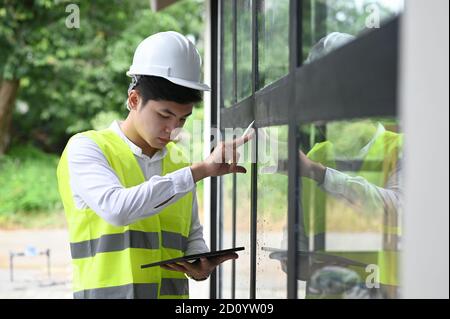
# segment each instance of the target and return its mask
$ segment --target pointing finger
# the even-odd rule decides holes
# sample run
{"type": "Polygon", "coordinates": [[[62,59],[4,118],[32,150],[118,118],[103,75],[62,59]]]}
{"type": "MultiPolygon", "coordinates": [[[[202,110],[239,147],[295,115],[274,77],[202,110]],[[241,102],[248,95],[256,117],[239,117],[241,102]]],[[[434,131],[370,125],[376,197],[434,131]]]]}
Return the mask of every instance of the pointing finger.
{"type": "Polygon", "coordinates": [[[251,139],[253,138],[255,134],[253,133],[255,132],[254,129],[250,129],[252,130],[247,134],[244,136],[237,138],[233,141],[233,146],[236,147],[240,146],[246,143],[251,139]]]}

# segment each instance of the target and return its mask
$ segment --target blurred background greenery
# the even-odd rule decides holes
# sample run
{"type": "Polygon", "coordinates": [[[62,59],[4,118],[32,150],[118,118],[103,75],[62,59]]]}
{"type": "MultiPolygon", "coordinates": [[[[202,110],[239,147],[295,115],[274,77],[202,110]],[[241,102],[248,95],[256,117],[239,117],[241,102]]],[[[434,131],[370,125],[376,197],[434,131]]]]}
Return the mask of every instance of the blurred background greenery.
{"type": "MultiPolygon", "coordinates": [[[[98,0],[94,1],[28,0],[20,1],[0,0],[0,227],[36,227],[53,225],[61,227],[64,223],[56,182],[56,166],[60,155],[68,139],[75,133],[93,128],[98,129],[106,127],[115,119],[125,118],[127,114],[125,104],[129,79],[125,74],[132,60],[134,51],[140,41],[150,35],[161,31],[174,30],[190,37],[203,52],[204,13],[204,0],[183,0],[159,12],[151,12],[149,0],[98,0]],[[80,12],[80,28],[66,28],[66,19],[69,15],[65,8],[72,3],[77,4],[80,12]]],[[[198,105],[193,117],[199,120],[203,119],[202,105],[198,105]]],[[[201,141],[195,141],[195,148],[201,148],[201,141]]],[[[201,198],[202,184],[198,190],[201,198]]],[[[188,125],[187,130],[192,129],[192,125],[188,125]]]]}

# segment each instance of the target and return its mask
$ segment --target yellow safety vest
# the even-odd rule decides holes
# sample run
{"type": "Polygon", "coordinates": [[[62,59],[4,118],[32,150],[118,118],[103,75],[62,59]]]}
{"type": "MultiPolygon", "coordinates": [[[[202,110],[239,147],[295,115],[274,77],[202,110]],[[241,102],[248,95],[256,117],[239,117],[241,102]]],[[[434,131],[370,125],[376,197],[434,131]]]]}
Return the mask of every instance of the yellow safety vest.
{"type": "MultiPolygon", "coordinates": [[[[192,215],[192,193],[189,193],[165,208],[159,213],[126,226],[112,226],[91,209],[78,209],[75,205],[71,191],[66,147],[60,160],[57,170],[59,189],[68,223],[73,269],[73,289],[75,298],[137,298],[141,299],[170,298],[185,299],[189,297],[188,281],[183,273],[165,270],[159,267],[141,269],[140,265],[183,256],[186,250],[192,215]]],[[[126,143],[111,129],[99,131],[88,131],[81,134],[90,138],[97,144],[124,187],[129,188],[145,182],[143,173],[134,155],[126,143]]],[[[168,152],[162,163],[162,175],[175,171],[189,165],[183,154],[176,145],[170,142],[167,146],[168,152]],[[171,158],[177,156],[177,164],[171,158]]]]}
{"type": "MultiPolygon", "coordinates": [[[[380,187],[385,187],[389,177],[396,169],[401,151],[403,136],[394,132],[384,131],[374,142],[369,149],[367,154],[362,161],[362,165],[356,174],[364,178],[371,183],[380,187]]],[[[398,271],[399,253],[395,243],[400,234],[400,229],[397,224],[395,217],[385,218],[383,226],[383,250],[375,252],[325,252],[329,254],[339,256],[367,264],[377,265],[379,270],[379,282],[385,285],[398,286],[398,271]]],[[[333,205],[337,200],[320,189],[315,181],[307,178],[302,178],[302,203],[305,234],[315,239],[324,238],[326,231],[327,208],[333,205]]],[[[307,155],[312,160],[331,168],[336,168],[336,164],[333,144],[327,141],[315,145],[307,155]]],[[[350,267],[356,271],[362,276],[368,275],[365,269],[350,267]]],[[[326,247],[315,247],[316,251],[324,251],[326,247]]]]}

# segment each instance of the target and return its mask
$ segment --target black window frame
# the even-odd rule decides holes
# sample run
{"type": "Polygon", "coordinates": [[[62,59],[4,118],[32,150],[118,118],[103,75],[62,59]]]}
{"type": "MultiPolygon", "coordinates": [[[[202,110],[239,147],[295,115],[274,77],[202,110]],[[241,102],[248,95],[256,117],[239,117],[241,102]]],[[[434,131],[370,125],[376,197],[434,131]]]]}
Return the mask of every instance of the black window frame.
{"type": "MultiPolygon", "coordinates": [[[[218,127],[222,130],[227,127],[245,127],[254,120],[256,128],[280,125],[288,125],[289,132],[288,199],[288,242],[287,295],[288,299],[297,299],[297,238],[302,207],[300,201],[301,184],[299,175],[298,151],[300,144],[299,125],[320,121],[333,121],[372,117],[397,117],[399,29],[401,16],[396,16],[384,22],[381,27],[361,35],[357,39],[322,58],[307,65],[302,65],[302,12],[304,0],[290,0],[289,43],[289,73],[283,77],[258,91],[258,35],[257,4],[260,0],[252,0],[252,94],[238,103],[236,93],[236,0],[233,0],[233,105],[225,109],[221,88],[223,71],[222,34],[222,5],[225,0],[211,1],[212,41],[212,79],[211,127],[218,127]],[[333,77],[333,81],[325,80],[333,77]]],[[[256,285],[257,195],[257,160],[251,167],[251,209],[250,250],[250,299],[256,298],[256,285]]],[[[221,189],[220,179],[212,177],[211,208],[211,249],[218,249],[217,241],[220,241],[221,189]]],[[[214,273],[211,281],[210,298],[220,297],[221,279],[214,273]]],[[[233,180],[233,245],[235,245],[236,219],[236,176],[233,180]]],[[[231,297],[235,297],[235,267],[233,262],[232,274],[231,297]]]]}

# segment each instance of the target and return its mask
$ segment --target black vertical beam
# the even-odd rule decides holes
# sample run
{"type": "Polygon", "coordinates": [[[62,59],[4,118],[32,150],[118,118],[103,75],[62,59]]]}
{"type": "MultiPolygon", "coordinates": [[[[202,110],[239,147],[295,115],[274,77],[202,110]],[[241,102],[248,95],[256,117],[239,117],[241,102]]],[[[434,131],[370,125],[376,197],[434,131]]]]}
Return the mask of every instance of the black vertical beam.
{"type": "MultiPolygon", "coordinates": [[[[237,103],[237,0],[233,0],[233,104],[237,103]]],[[[231,230],[233,247],[236,247],[236,192],[236,174],[233,174],[233,188],[232,203],[233,207],[232,226],[231,230]]],[[[231,266],[231,298],[234,299],[235,297],[236,267],[236,263],[233,259],[231,266]]]]}
{"type": "MultiPolygon", "coordinates": [[[[295,104],[296,95],[296,90],[290,89],[290,95],[289,112],[292,116],[289,117],[289,129],[288,174],[288,257],[287,270],[288,274],[287,279],[287,297],[290,299],[297,299],[297,282],[298,260],[297,260],[299,221],[299,211],[301,208],[299,194],[300,175],[299,168],[299,158],[298,154],[299,148],[299,133],[298,124],[294,115],[298,111],[295,104]]],[[[295,83],[295,76],[297,68],[300,66],[302,54],[301,24],[302,10],[302,0],[290,0],[289,35],[290,71],[289,76],[292,84],[295,83]]]]}
{"type": "Polygon", "coordinates": [[[232,5],[232,50],[233,72],[232,76],[233,82],[233,101],[232,105],[236,104],[237,102],[237,0],[233,0],[232,5]]]}
{"type": "MultiPolygon", "coordinates": [[[[250,234],[250,299],[256,299],[256,278],[257,256],[256,250],[257,246],[257,177],[258,145],[258,140],[256,137],[254,140],[256,152],[255,153],[256,158],[252,161],[251,168],[251,205],[250,234]]],[[[258,68],[258,22],[257,18],[258,14],[258,2],[261,0],[252,0],[252,96],[253,106],[252,104],[253,113],[255,108],[254,100],[255,93],[257,89],[259,79],[258,68]]]]}
{"type": "MultiPolygon", "coordinates": [[[[221,16],[222,10],[220,10],[218,1],[214,0],[210,0],[211,46],[211,89],[211,128],[218,128],[218,120],[219,98],[218,94],[222,81],[218,82],[218,67],[221,67],[222,61],[222,53],[219,49],[219,37],[222,32],[219,33],[219,24],[222,21],[221,16]],[[217,61],[219,56],[219,62],[217,61]]],[[[217,201],[218,197],[217,186],[218,186],[217,177],[211,177],[210,220],[210,247],[211,251],[217,250],[217,216],[218,210],[217,201]]],[[[215,270],[211,273],[210,280],[210,299],[217,299],[217,271],[215,270]]]]}
{"type": "MultiPolygon", "coordinates": [[[[233,78],[233,105],[236,104],[238,99],[237,95],[237,30],[237,0],[233,0],[232,5],[232,43],[233,78]]],[[[232,243],[232,247],[236,247],[236,186],[236,174],[233,174],[232,183],[232,243]]],[[[236,264],[234,260],[232,261],[231,278],[231,298],[234,299],[235,297],[235,273],[236,275],[235,266],[236,264]]],[[[232,137],[235,138],[235,136],[232,137]]]]}
{"type": "MultiPolygon", "coordinates": [[[[216,23],[217,33],[212,42],[217,42],[216,39],[220,39],[220,42],[217,43],[216,51],[217,55],[218,53],[219,61],[217,61],[218,66],[213,66],[219,68],[219,73],[218,78],[221,80],[217,87],[220,91],[215,93],[218,98],[218,104],[216,110],[218,115],[220,110],[220,109],[224,107],[224,86],[225,80],[224,57],[223,51],[224,45],[224,7],[223,0],[209,0],[211,3],[211,7],[216,5],[217,13],[217,17],[214,18],[218,20],[216,23]]],[[[218,118],[216,115],[215,120],[218,124],[218,118]]],[[[212,58],[215,59],[215,57],[212,58]]]]}
{"type": "MultiPolygon", "coordinates": [[[[237,175],[235,172],[233,175],[233,183],[232,204],[232,248],[236,247],[236,222],[237,198],[236,193],[237,195],[237,175]]],[[[232,259],[232,265],[231,292],[231,299],[235,299],[236,276],[236,261],[232,259]]]]}

